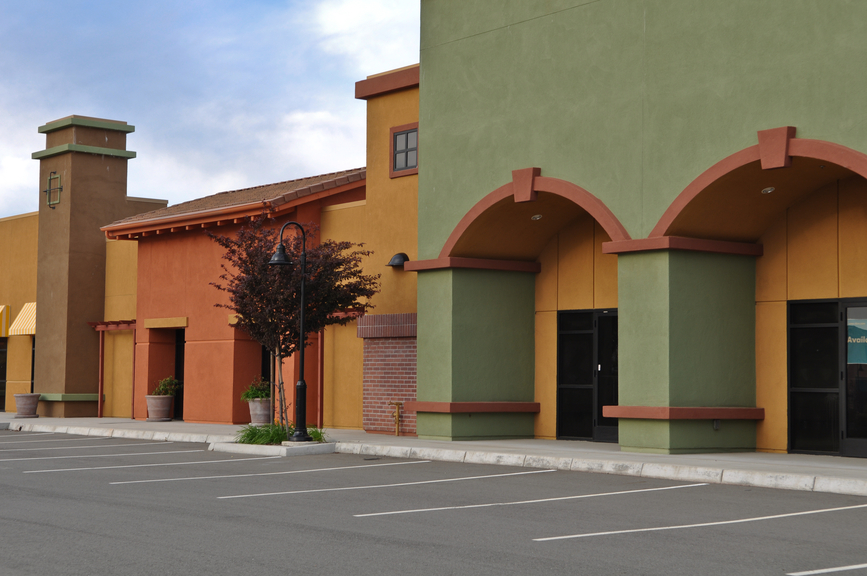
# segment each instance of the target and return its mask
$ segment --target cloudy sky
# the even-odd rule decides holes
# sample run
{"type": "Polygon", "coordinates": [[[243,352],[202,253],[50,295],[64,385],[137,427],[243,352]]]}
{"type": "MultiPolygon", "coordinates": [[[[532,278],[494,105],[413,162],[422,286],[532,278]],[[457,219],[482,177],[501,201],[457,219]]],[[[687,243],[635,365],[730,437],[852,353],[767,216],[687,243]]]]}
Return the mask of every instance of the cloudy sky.
{"type": "Polygon", "coordinates": [[[354,83],[366,76],[419,62],[419,0],[152,0],[135,2],[96,0],[0,0],[0,218],[39,209],[38,161],[30,159],[31,153],[45,148],[45,137],[36,131],[41,124],[73,114],[126,121],[136,127],[126,146],[138,154],[129,164],[128,195],[168,199],[171,204],[218,192],[363,166],[365,162],[365,103],[354,99],[354,83]]]}

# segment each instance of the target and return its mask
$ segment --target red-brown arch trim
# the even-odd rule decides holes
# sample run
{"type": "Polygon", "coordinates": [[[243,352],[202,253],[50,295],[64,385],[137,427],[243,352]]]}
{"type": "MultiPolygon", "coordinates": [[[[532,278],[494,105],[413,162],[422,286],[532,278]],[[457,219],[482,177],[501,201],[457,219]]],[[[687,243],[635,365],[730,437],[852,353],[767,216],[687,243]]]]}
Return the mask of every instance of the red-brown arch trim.
{"type": "Polygon", "coordinates": [[[682,210],[702,191],[719,178],[747,164],[760,160],[764,169],[772,169],[785,166],[789,157],[802,157],[825,161],[841,166],[867,178],[867,155],[845,146],[826,141],[795,138],[795,128],[787,126],[758,132],[759,144],[747,148],[733,154],[713,165],[694,180],[683,190],[665,212],[651,232],[648,238],[663,237],[682,210]]]}
{"type": "Polygon", "coordinates": [[[448,258],[460,238],[477,218],[496,203],[510,196],[514,196],[516,202],[535,201],[537,192],[545,192],[555,194],[567,199],[579,206],[595,218],[613,241],[623,241],[632,239],[625,228],[603,202],[583,188],[564,180],[541,176],[541,168],[527,168],[513,171],[513,180],[491,192],[470,209],[460,221],[448,238],[439,254],[439,258],[448,258]]]}

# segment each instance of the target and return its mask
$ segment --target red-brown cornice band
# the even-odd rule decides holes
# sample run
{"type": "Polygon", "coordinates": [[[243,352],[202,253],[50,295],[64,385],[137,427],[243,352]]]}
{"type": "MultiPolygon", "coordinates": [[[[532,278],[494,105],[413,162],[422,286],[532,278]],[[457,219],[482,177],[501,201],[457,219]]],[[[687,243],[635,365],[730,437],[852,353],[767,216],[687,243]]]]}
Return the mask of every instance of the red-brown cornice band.
{"type": "Polygon", "coordinates": [[[606,242],[602,244],[602,252],[606,254],[614,254],[660,250],[684,250],[761,257],[763,253],[763,245],[757,244],[703,239],[673,236],[664,236],[615,242],[606,242]]]}
{"type": "Polygon", "coordinates": [[[661,407],[639,406],[603,406],[603,416],[613,418],[634,419],[671,420],[764,420],[764,408],[744,407],[661,407]]]}
{"type": "Polygon", "coordinates": [[[436,259],[408,261],[404,264],[404,270],[416,272],[458,268],[469,269],[494,270],[514,272],[537,273],[541,272],[541,264],[537,262],[469,258],[451,257],[442,257],[436,259]]]}
{"type": "Polygon", "coordinates": [[[366,99],[403,89],[415,87],[419,85],[420,78],[419,65],[416,65],[375,76],[356,82],[355,89],[355,99],[366,99]]]}
{"type": "Polygon", "coordinates": [[[119,330],[135,330],[137,327],[136,320],[122,320],[118,321],[110,321],[88,322],[86,323],[90,326],[97,332],[119,330]]]}

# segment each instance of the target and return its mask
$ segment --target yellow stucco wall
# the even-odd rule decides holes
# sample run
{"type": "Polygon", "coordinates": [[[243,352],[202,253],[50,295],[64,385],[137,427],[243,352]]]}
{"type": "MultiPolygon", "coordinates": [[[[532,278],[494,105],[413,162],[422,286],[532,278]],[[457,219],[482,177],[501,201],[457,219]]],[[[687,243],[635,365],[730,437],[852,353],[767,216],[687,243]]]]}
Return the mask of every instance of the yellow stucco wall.
{"type": "MultiPolygon", "coordinates": [[[[108,240],[106,246],[105,312],[103,320],[131,320],[136,318],[137,258],[138,256],[137,241],[120,241],[108,240]]],[[[104,389],[105,401],[103,409],[105,417],[123,417],[127,418],[132,416],[131,401],[133,374],[133,359],[134,337],[132,330],[114,330],[105,332],[104,368],[104,389]]]]}
{"type": "MultiPolygon", "coordinates": [[[[36,281],[38,238],[38,212],[0,219],[0,281],[0,305],[9,306],[10,325],[17,317],[26,302],[36,302],[36,281]]],[[[30,393],[32,341],[32,336],[12,336],[8,338],[5,410],[15,412],[14,393],[30,393]]]]}
{"type": "Polygon", "coordinates": [[[610,240],[608,236],[591,216],[585,214],[555,235],[543,249],[537,261],[541,263],[541,272],[536,276],[535,297],[536,312],[535,329],[535,401],[540,403],[540,412],[535,419],[535,436],[542,438],[556,438],[557,310],[570,310],[612,308],[617,307],[617,264],[616,255],[602,254],[601,244],[610,240]]]}
{"type": "Polygon", "coordinates": [[[821,188],[793,205],[770,226],[760,240],[765,253],[756,262],[756,388],[757,406],[765,408],[765,419],[757,426],[757,450],[784,453],[787,449],[788,418],[787,371],[787,300],[867,297],[867,180],[852,178],[821,188]]]}
{"type": "MultiPolygon", "coordinates": [[[[365,268],[366,272],[381,274],[382,291],[372,300],[375,306],[374,314],[416,313],[416,274],[385,266],[394,254],[402,252],[407,254],[410,260],[418,259],[417,242],[417,197],[418,175],[389,178],[390,154],[390,128],[418,122],[418,88],[412,88],[371,98],[367,102],[367,226],[365,240],[366,247],[375,253],[365,268]]],[[[424,165],[424,133],[419,131],[419,167],[424,165]]]]}
{"type": "MultiPolygon", "coordinates": [[[[346,428],[357,429],[362,427],[363,361],[363,340],[357,337],[357,322],[354,321],[345,326],[333,326],[326,328],[324,336],[324,371],[323,420],[326,428],[346,428]]],[[[323,238],[360,242],[364,240],[368,231],[367,216],[368,211],[365,201],[333,206],[323,209],[321,216],[321,232],[323,238]]],[[[369,272],[372,266],[369,260],[364,263],[365,271],[369,272]]]]}
{"type": "Polygon", "coordinates": [[[324,371],[324,383],[325,393],[323,398],[324,424],[326,428],[345,429],[361,429],[363,424],[362,404],[363,400],[363,339],[357,337],[357,322],[354,321],[344,326],[330,326],[325,331],[324,350],[325,354],[324,371]]]}

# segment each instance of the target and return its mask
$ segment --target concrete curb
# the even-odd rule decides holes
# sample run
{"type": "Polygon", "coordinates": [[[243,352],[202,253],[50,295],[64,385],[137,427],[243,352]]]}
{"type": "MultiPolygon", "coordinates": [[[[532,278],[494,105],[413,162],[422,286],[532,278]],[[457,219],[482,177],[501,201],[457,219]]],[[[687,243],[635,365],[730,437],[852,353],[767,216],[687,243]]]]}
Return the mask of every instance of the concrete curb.
{"type": "Polygon", "coordinates": [[[409,459],[498,465],[622,475],[690,482],[701,482],[852,495],[867,496],[867,479],[709,467],[615,460],[590,459],[434,448],[370,444],[358,442],[292,443],[282,446],[270,446],[237,444],[233,435],[195,434],[174,432],[47,425],[30,420],[18,422],[0,422],[0,428],[29,432],[50,432],[92,436],[178,442],[206,443],[210,451],[243,454],[280,457],[335,453],[370,455],[409,459]]]}
{"type": "Polygon", "coordinates": [[[175,442],[206,443],[231,443],[235,440],[234,436],[207,434],[196,434],[162,431],[128,430],[129,429],[95,428],[49,425],[27,422],[0,423],[1,429],[8,429],[26,432],[50,432],[64,434],[73,434],[85,436],[120,438],[175,442]]]}
{"type": "Polygon", "coordinates": [[[312,443],[297,444],[289,446],[258,445],[216,442],[209,444],[208,450],[218,452],[259,455],[264,456],[277,456],[286,457],[335,453],[335,443],[312,443]]]}
{"type": "Polygon", "coordinates": [[[690,482],[697,482],[843,494],[848,495],[867,496],[867,479],[862,479],[753,471],[707,467],[621,461],[598,460],[558,457],[428,448],[415,448],[345,442],[337,442],[334,449],[338,453],[373,455],[402,458],[499,465],[634,476],[690,482]]]}

